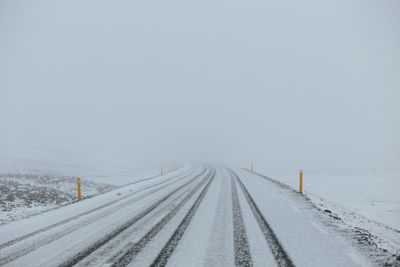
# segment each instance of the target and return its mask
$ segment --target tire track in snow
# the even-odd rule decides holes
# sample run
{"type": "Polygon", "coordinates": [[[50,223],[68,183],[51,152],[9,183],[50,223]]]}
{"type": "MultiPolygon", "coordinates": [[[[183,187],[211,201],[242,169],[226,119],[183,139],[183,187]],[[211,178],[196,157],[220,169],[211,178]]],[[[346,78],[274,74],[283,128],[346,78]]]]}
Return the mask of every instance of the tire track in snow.
{"type": "MultiPolygon", "coordinates": [[[[66,229],[61,232],[57,232],[33,244],[28,244],[24,247],[18,249],[18,250],[0,258],[0,265],[13,261],[37,249],[69,234],[104,217],[109,216],[123,208],[135,203],[136,202],[177,182],[187,177],[182,177],[170,182],[166,185],[156,189],[154,189],[144,195],[135,198],[125,202],[121,203],[113,208],[114,209],[107,210],[102,213],[88,219],[82,222],[78,225],[74,225],[66,229]]],[[[180,188],[182,188],[190,183],[203,174],[203,172],[193,178],[188,182],[181,186],[180,188]]]]}
{"type": "Polygon", "coordinates": [[[201,181],[195,185],[190,184],[187,189],[182,190],[167,203],[164,203],[158,207],[131,228],[127,229],[116,238],[115,238],[106,244],[78,263],[76,266],[108,266],[114,262],[109,259],[120,257],[125,251],[126,247],[137,242],[128,241],[131,237],[136,238],[137,236],[144,235],[156,224],[160,221],[160,214],[164,216],[169,213],[172,209],[178,205],[180,201],[196,187],[199,183],[203,183],[201,181]],[[149,227],[147,231],[142,229],[147,227],[149,227]],[[126,243],[120,246],[118,246],[123,243],[126,243]],[[119,253],[115,253],[117,250],[119,253]]]}
{"type": "MultiPolygon", "coordinates": [[[[155,185],[150,186],[140,191],[137,191],[115,201],[109,202],[114,204],[134,195],[142,192],[146,190],[164,183],[169,182],[169,183],[159,188],[154,189],[141,196],[135,198],[125,202],[122,202],[112,209],[106,210],[102,213],[97,215],[82,222],[78,225],[73,225],[69,228],[66,229],[61,232],[57,232],[33,244],[28,244],[19,248],[15,251],[10,253],[5,256],[1,256],[0,261],[0,265],[8,263],[17,259],[29,253],[38,249],[43,246],[48,244],[83,227],[92,223],[104,217],[109,216],[121,209],[130,205],[140,200],[173,184],[187,177],[181,177],[172,181],[167,180],[162,182],[155,185]]],[[[107,204],[94,209],[84,215],[92,213],[99,210],[99,208],[104,208],[110,205],[107,204]]],[[[195,177],[181,187],[185,186],[196,179],[202,175],[205,171],[195,177]]],[[[75,216],[63,222],[64,224],[78,218],[75,216]]],[[[45,230],[47,231],[52,229],[57,226],[55,226],[45,230]]]]}
{"type": "MultiPolygon", "coordinates": [[[[141,190],[133,192],[125,196],[110,202],[104,204],[100,206],[84,212],[67,219],[37,230],[33,232],[17,238],[9,241],[0,245],[0,250],[37,235],[44,232],[48,231],[52,229],[83,217],[97,211],[110,206],[114,204],[124,200],[134,195],[142,192],[146,190],[162,184],[168,182],[168,179],[159,183],[152,185],[141,190]]],[[[161,176],[157,176],[148,178],[122,186],[117,189],[140,182],[156,178],[161,176]]],[[[193,169],[188,172],[184,174],[178,175],[174,178],[182,176],[183,179],[185,177],[194,170],[193,169]]],[[[203,174],[205,171],[203,169],[203,174]]]]}
{"type": "Polygon", "coordinates": [[[158,256],[151,265],[152,267],[159,266],[165,266],[167,263],[169,258],[178,244],[190,222],[197,210],[209,187],[214,179],[215,175],[215,169],[213,174],[209,181],[195,201],[190,209],[184,218],[167,243],[161,251],[158,256]]]}
{"type": "Polygon", "coordinates": [[[262,214],[249,193],[244,185],[239,178],[236,173],[231,170],[230,171],[235,178],[242,190],[243,194],[244,194],[249,206],[253,213],[261,229],[273,255],[278,266],[294,267],[293,263],[280,243],[278,239],[270,226],[262,214]]]}
{"type": "Polygon", "coordinates": [[[232,213],[234,236],[233,234],[234,242],[235,262],[236,266],[253,266],[250,251],[246,229],[244,223],[241,209],[239,199],[235,182],[233,176],[231,177],[232,199],[232,213]]]}
{"type": "Polygon", "coordinates": [[[208,244],[204,266],[233,266],[234,264],[233,238],[230,237],[233,235],[233,225],[225,223],[230,221],[232,217],[232,208],[230,207],[232,202],[231,197],[231,188],[229,185],[230,176],[226,175],[222,175],[223,170],[221,167],[221,174],[219,175],[220,181],[220,187],[219,196],[216,203],[217,207],[215,214],[214,212],[212,231],[208,244]]]}
{"type": "Polygon", "coordinates": [[[108,261],[113,267],[126,266],[133,260],[135,256],[139,254],[142,249],[160,232],[163,228],[178,212],[193,195],[203,186],[205,182],[209,179],[208,183],[199,196],[206,190],[213,179],[216,171],[212,171],[210,176],[204,178],[202,182],[198,184],[195,188],[191,190],[187,196],[173,209],[166,215],[141,238],[138,242],[134,243],[129,243],[118,253],[114,256],[108,261]]]}
{"type": "Polygon", "coordinates": [[[88,247],[82,250],[63,263],[58,266],[67,267],[72,266],[76,264],[96,250],[134,224],[139,220],[152,211],[159,205],[165,201],[177,192],[182,188],[193,181],[199,177],[196,177],[191,180],[185,184],[179,187],[165,196],[137,215],[130,220],[126,222],[122,225],[106,235],[88,247]]]}

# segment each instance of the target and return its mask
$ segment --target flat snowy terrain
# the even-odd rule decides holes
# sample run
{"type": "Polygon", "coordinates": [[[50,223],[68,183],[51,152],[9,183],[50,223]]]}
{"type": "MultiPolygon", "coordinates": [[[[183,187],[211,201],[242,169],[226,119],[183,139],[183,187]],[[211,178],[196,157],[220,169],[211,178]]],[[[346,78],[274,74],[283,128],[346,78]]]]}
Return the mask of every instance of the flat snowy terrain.
{"type": "Polygon", "coordinates": [[[186,165],[161,176],[150,177],[133,182],[106,193],[25,219],[0,226],[0,265],[11,266],[147,266],[234,266],[365,266],[389,264],[395,265],[400,262],[394,255],[380,251],[379,257],[371,251],[375,248],[360,242],[359,238],[369,240],[368,233],[356,234],[333,215],[320,210],[306,197],[265,177],[234,167],[199,165],[186,165]]]}
{"type": "MultiPolygon", "coordinates": [[[[331,202],[339,207],[347,208],[372,220],[380,222],[395,229],[400,230],[400,168],[371,168],[369,169],[350,169],[328,170],[304,170],[304,190],[309,196],[317,201],[319,199],[325,201],[331,202]]],[[[271,177],[288,185],[294,188],[298,189],[299,175],[298,170],[280,170],[270,170],[261,168],[259,172],[271,177]]]]}

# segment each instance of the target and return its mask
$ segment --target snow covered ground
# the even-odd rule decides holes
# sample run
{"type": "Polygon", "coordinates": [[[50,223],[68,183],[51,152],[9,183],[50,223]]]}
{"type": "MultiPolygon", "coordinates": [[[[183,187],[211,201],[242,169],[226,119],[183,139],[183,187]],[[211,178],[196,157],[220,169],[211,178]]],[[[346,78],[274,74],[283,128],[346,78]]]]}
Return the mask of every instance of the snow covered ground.
{"type": "MultiPolygon", "coordinates": [[[[370,254],[377,258],[384,254],[388,255],[393,254],[392,259],[397,258],[397,264],[400,264],[400,175],[400,169],[396,168],[376,169],[320,170],[304,170],[303,179],[303,191],[305,196],[320,210],[327,213],[332,217],[340,220],[339,226],[347,233],[360,242],[370,254]]],[[[256,171],[263,174],[269,173],[268,177],[273,180],[281,183],[298,192],[299,175],[298,171],[294,170],[289,171],[267,170],[256,171]]]]}
{"type": "MultiPolygon", "coordinates": [[[[10,221],[25,218],[38,213],[71,203],[77,200],[77,189],[76,178],[65,176],[50,175],[34,173],[24,173],[8,172],[6,173],[0,173],[0,223],[4,223],[10,221]]],[[[109,191],[117,187],[111,185],[82,180],[81,185],[81,190],[83,198],[91,197],[95,195],[109,191]]]]}
{"type": "MultiPolygon", "coordinates": [[[[373,168],[368,169],[353,169],[331,170],[304,170],[303,179],[303,190],[309,197],[315,200],[330,202],[331,205],[335,205],[339,208],[345,208],[371,219],[396,229],[400,231],[400,168],[387,168],[383,169],[373,168]]],[[[261,167],[255,170],[260,173],[282,182],[298,190],[299,176],[298,170],[271,170],[261,167]]]]}
{"type": "MultiPolygon", "coordinates": [[[[90,168],[85,166],[52,164],[45,162],[29,160],[16,160],[12,161],[0,158],[0,224],[24,218],[65,205],[73,203],[77,200],[77,189],[76,178],[81,177],[81,182],[82,198],[88,198],[100,194],[130,183],[160,175],[160,166],[150,166],[145,168],[119,171],[107,171],[90,168]]],[[[164,167],[164,172],[169,172],[182,167],[182,165],[174,164],[170,164],[164,167]]]]}
{"type": "Polygon", "coordinates": [[[28,218],[0,226],[0,265],[11,266],[108,266],[188,266],[343,266],[400,265],[400,256],[379,250],[380,255],[371,253],[372,245],[364,245],[363,240],[372,240],[366,232],[356,236],[343,227],[343,223],[330,213],[322,211],[305,197],[290,189],[266,178],[235,167],[200,165],[186,165],[162,176],[155,176],[122,186],[115,190],[28,218]]]}

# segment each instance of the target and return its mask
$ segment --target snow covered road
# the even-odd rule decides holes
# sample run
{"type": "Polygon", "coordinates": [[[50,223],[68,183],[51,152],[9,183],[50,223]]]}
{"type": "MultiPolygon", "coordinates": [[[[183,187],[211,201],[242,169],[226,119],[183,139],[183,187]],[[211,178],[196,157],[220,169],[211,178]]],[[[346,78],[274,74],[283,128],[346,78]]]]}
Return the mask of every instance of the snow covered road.
{"type": "Polygon", "coordinates": [[[270,266],[371,266],[370,260],[347,240],[322,223],[320,214],[306,200],[303,196],[240,168],[203,165],[187,165],[164,175],[141,180],[135,183],[128,184],[113,191],[26,219],[0,226],[0,266],[129,266],[270,266]]]}

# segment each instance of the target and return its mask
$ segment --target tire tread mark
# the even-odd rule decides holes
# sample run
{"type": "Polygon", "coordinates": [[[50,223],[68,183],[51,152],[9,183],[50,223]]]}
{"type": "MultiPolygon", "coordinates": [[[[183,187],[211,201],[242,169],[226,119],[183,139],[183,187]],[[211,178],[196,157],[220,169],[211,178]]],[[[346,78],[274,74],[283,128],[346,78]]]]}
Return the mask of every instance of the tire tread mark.
{"type": "Polygon", "coordinates": [[[215,169],[213,174],[209,181],[195,201],[180,224],[159,254],[150,266],[154,267],[165,266],[167,263],[169,258],[178,244],[181,239],[198,208],[201,202],[209,188],[215,176],[215,169]]]}
{"type": "MultiPolygon", "coordinates": [[[[120,249],[115,254],[115,243],[119,244],[119,240],[111,240],[110,242],[106,244],[98,250],[94,252],[89,256],[82,260],[79,264],[81,266],[100,266],[103,261],[97,264],[97,260],[102,260],[101,258],[105,259],[105,255],[109,255],[106,259],[105,265],[108,266],[114,262],[109,259],[117,258],[122,255],[125,250],[126,246],[135,242],[129,242],[120,249]],[[115,241],[113,245],[111,241],[115,241]]],[[[176,206],[178,202],[186,196],[197,184],[193,185],[195,186],[189,185],[188,191],[183,190],[177,195],[170,199],[166,205],[162,207],[158,210],[153,210],[151,215],[146,215],[149,216],[142,221],[144,222],[139,222],[141,226],[150,224],[156,220],[160,218],[159,213],[168,212],[176,206]]],[[[118,239],[126,240],[130,238],[132,235],[136,235],[138,229],[136,225],[134,228],[129,231],[127,230],[118,237],[118,239]]]]}
{"type": "Polygon", "coordinates": [[[152,240],[154,236],[156,236],[171,219],[184,205],[205,183],[209,177],[205,177],[202,182],[201,182],[186,195],[184,199],[183,199],[166,215],[154,226],[136,243],[129,243],[118,253],[111,258],[108,262],[112,267],[116,267],[127,266],[142,249],[152,240]]]}
{"type": "Polygon", "coordinates": [[[295,266],[284,249],[270,226],[260,211],[258,207],[244,185],[236,173],[230,170],[236,179],[242,190],[248,203],[251,210],[256,219],[256,220],[260,227],[278,266],[293,267],[295,266]]]}
{"type": "Polygon", "coordinates": [[[69,259],[63,263],[58,266],[62,267],[66,267],[73,266],[99,248],[112,239],[142,218],[153,210],[159,205],[188,184],[192,182],[200,176],[197,176],[192,179],[183,185],[177,188],[163,197],[157,201],[140,213],[122,225],[95,242],[91,245],[79,252],[69,259]]]}
{"type": "MultiPolygon", "coordinates": [[[[2,244],[0,244],[0,250],[32,237],[39,234],[50,230],[57,227],[65,224],[92,213],[107,207],[121,201],[126,199],[138,193],[143,192],[143,191],[167,182],[168,180],[161,182],[151,186],[147,187],[140,191],[136,191],[123,197],[110,202],[104,204],[93,209],[86,211],[67,219],[48,226],[37,230],[33,232],[20,237],[14,239],[2,244]]],[[[134,182],[118,188],[117,189],[136,183],[137,182],[134,182]]],[[[156,177],[152,177],[141,180],[152,179],[160,176],[154,176],[156,177]]],[[[179,177],[181,175],[179,175],[175,177],[179,177]]]]}
{"type": "Polygon", "coordinates": [[[233,229],[234,235],[233,235],[235,258],[235,262],[236,266],[253,266],[250,251],[246,230],[241,209],[238,195],[237,190],[233,176],[231,176],[232,201],[232,209],[233,229]]]}
{"type": "MultiPolygon", "coordinates": [[[[134,198],[126,202],[123,202],[114,207],[112,210],[107,210],[101,214],[100,214],[89,220],[84,221],[78,225],[75,225],[69,228],[64,231],[55,233],[51,235],[45,239],[32,245],[30,245],[15,252],[11,253],[4,257],[0,258],[0,265],[8,263],[17,259],[29,253],[62,237],[71,233],[104,217],[112,214],[116,212],[120,209],[132,204],[139,200],[163,189],[166,187],[171,185],[187,177],[182,177],[170,182],[166,185],[159,188],[153,189],[142,196],[134,198]]],[[[146,190],[155,186],[152,186],[145,189],[146,190]]],[[[142,192],[135,192],[134,194],[142,192]]],[[[130,197],[133,195],[131,194],[128,196],[130,197]]],[[[122,200],[121,198],[117,200],[122,200]]],[[[124,198],[129,197],[125,196],[124,198]]]]}

